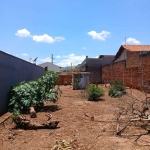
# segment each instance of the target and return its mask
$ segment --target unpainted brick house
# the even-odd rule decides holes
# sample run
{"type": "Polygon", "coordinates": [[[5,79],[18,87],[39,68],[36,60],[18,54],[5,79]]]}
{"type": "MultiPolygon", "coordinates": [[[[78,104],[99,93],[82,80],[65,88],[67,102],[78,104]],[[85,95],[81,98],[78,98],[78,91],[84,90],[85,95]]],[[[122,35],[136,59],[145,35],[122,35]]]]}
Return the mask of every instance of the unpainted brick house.
{"type": "Polygon", "coordinates": [[[125,85],[137,88],[140,87],[150,87],[150,45],[121,45],[116,55],[114,60],[111,64],[103,66],[102,71],[102,79],[104,83],[112,83],[116,80],[121,80],[123,81],[125,85]]]}
{"type": "Polygon", "coordinates": [[[114,55],[100,55],[99,58],[88,58],[88,56],[86,56],[85,60],[81,63],[80,67],[80,71],[85,72],[90,72],[90,83],[101,83],[102,81],[102,66],[105,65],[112,63],[112,62],[114,59],[114,55]]]}

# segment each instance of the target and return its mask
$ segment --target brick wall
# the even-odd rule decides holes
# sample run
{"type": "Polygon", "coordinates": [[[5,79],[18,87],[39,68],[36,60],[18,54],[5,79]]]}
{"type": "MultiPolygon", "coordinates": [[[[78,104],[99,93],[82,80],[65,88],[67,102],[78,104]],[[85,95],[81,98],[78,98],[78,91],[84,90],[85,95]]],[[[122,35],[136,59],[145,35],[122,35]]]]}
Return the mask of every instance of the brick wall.
{"type": "Polygon", "coordinates": [[[140,63],[139,58],[140,60],[139,52],[133,52],[127,51],[127,55],[126,66],[128,68],[135,67],[139,66],[139,61],[140,63]]]}
{"type": "Polygon", "coordinates": [[[102,67],[102,81],[105,83],[112,83],[116,80],[123,80],[124,75],[124,71],[125,61],[121,61],[119,62],[113,63],[109,65],[102,67]]]}
{"type": "Polygon", "coordinates": [[[65,85],[63,84],[67,83],[67,85],[71,85],[72,77],[72,75],[67,74],[69,75],[61,75],[60,73],[59,77],[59,81],[58,79],[57,85],[65,85]]]}
{"type": "Polygon", "coordinates": [[[128,86],[136,88],[143,86],[145,87],[146,86],[150,87],[150,55],[145,55],[141,56],[140,57],[138,53],[128,53],[128,57],[126,61],[121,61],[105,66],[102,67],[102,79],[103,83],[112,83],[116,80],[122,80],[126,86],[128,86]]]}

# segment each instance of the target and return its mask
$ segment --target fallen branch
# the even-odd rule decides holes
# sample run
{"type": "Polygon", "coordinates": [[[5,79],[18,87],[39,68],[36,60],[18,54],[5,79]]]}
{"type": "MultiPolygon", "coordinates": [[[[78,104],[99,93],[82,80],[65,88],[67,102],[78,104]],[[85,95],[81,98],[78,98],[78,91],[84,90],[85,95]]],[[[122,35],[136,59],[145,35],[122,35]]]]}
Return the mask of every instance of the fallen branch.
{"type": "Polygon", "coordinates": [[[85,116],[91,119],[91,121],[94,121],[94,116],[91,116],[86,113],[84,113],[85,116]]]}
{"type": "Polygon", "coordinates": [[[126,93],[132,94],[133,97],[137,100],[142,101],[140,102],[144,101],[142,100],[136,96],[133,92],[128,92],[126,93]]]}
{"type": "Polygon", "coordinates": [[[57,126],[60,121],[50,121],[52,122],[48,121],[51,119],[47,119],[49,120],[45,122],[47,123],[42,123],[34,122],[30,120],[26,119],[26,117],[19,115],[16,119],[16,123],[18,127],[20,127],[24,129],[53,129],[57,128],[57,126]]]}
{"type": "Polygon", "coordinates": [[[121,135],[122,132],[126,129],[128,125],[130,125],[131,122],[130,121],[119,131],[117,131],[117,135],[121,135]]]}
{"type": "Polygon", "coordinates": [[[145,119],[138,118],[134,119],[130,119],[128,123],[127,121],[127,123],[119,132],[118,130],[116,131],[117,135],[120,135],[122,131],[123,132],[127,127],[128,126],[129,126],[131,122],[138,121],[150,121],[150,119],[145,119]]]}

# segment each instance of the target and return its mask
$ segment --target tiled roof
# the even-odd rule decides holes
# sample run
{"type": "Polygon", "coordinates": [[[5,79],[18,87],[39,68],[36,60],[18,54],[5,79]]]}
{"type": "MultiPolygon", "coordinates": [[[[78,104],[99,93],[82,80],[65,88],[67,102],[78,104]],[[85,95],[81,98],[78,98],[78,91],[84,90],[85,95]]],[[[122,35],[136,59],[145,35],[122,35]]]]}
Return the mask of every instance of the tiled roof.
{"type": "Polygon", "coordinates": [[[120,56],[124,49],[126,49],[128,51],[135,52],[146,51],[150,51],[150,45],[121,45],[115,57],[114,61],[120,56]]]}
{"type": "Polygon", "coordinates": [[[123,48],[129,51],[150,51],[150,45],[122,45],[123,48]]]}

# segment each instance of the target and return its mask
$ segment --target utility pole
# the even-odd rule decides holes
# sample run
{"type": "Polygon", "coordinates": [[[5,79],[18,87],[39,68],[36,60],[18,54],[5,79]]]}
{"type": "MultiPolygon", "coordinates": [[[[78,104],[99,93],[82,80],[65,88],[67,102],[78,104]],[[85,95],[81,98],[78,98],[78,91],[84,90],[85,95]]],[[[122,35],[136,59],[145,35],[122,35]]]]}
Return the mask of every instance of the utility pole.
{"type": "Polygon", "coordinates": [[[72,62],[71,64],[71,73],[72,71],[72,62]]]}
{"type": "Polygon", "coordinates": [[[54,61],[53,63],[54,58],[52,53],[51,56],[51,62],[53,65],[54,61]]]}

